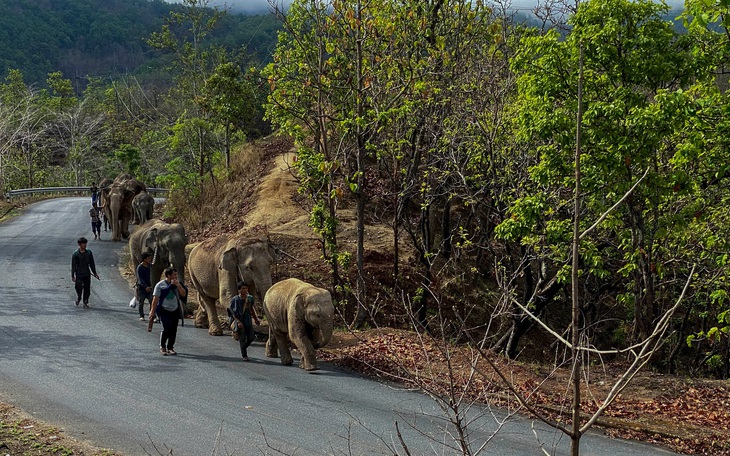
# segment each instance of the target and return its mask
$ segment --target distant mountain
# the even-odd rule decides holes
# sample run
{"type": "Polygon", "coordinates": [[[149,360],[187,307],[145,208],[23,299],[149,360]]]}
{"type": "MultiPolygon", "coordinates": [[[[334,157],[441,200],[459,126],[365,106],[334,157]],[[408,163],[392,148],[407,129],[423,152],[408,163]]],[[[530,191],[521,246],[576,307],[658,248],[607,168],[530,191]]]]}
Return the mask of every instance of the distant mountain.
{"type": "MultiPolygon", "coordinates": [[[[132,1],[128,0],[0,0],[0,77],[5,78],[9,69],[18,69],[23,72],[26,82],[43,86],[49,72],[60,71],[69,79],[83,79],[89,76],[103,77],[125,73],[134,73],[144,67],[146,74],[154,73],[160,54],[144,42],[152,32],[158,31],[171,11],[180,9],[180,5],[175,5],[159,0],[132,1]]],[[[246,46],[260,60],[267,60],[275,46],[278,23],[271,15],[248,16],[229,14],[216,33],[216,39],[230,49],[246,46]]]]}

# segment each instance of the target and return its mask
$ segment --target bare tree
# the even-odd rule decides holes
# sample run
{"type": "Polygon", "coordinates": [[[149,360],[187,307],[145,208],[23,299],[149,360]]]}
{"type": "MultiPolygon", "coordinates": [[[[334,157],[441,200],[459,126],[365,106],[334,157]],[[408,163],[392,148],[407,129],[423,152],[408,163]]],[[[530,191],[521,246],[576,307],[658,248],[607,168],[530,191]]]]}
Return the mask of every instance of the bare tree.
{"type": "Polygon", "coordinates": [[[103,155],[108,139],[104,114],[93,109],[93,103],[86,98],[69,109],[62,112],[48,125],[49,139],[55,152],[64,156],[74,175],[75,185],[84,186],[87,178],[97,179],[96,173],[103,167],[103,155]]]}
{"type": "Polygon", "coordinates": [[[8,186],[6,175],[9,166],[13,166],[15,158],[30,160],[27,164],[29,185],[33,186],[33,176],[32,171],[33,167],[32,154],[37,140],[42,132],[43,115],[36,100],[36,92],[29,87],[23,86],[23,93],[16,93],[12,96],[3,96],[0,102],[0,197],[4,197],[4,193],[8,186]]]}

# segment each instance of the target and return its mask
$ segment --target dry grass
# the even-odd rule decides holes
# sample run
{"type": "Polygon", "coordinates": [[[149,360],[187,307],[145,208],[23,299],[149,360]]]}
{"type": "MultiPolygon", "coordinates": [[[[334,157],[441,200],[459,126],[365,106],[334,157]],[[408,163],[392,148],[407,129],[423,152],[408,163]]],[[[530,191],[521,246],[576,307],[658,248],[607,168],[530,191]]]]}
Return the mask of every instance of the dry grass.
{"type": "Polygon", "coordinates": [[[99,448],[68,436],[59,428],[44,423],[31,417],[22,411],[12,406],[0,403],[0,455],[70,455],[93,456],[114,456],[120,454],[112,450],[99,448]]]}

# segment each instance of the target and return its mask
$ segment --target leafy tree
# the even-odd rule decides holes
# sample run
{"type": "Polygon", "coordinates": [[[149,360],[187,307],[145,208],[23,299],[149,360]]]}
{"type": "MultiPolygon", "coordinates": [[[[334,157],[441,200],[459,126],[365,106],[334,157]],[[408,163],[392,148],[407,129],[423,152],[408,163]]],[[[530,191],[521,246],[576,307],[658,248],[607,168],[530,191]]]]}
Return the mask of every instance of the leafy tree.
{"type": "MultiPolygon", "coordinates": [[[[693,369],[697,372],[707,371],[723,378],[730,378],[730,312],[727,253],[730,246],[728,242],[728,203],[727,181],[730,164],[728,160],[728,115],[730,103],[727,92],[728,81],[725,69],[730,59],[730,5],[726,2],[704,2],[692,0],[686,3],[682,18],[692,40],[692,50],[697,59],[697,68],[706,70],[699,75],[691,91],[682,99],[677,100],[676,108],[691,112],[692,120],[679,138],[679,149],[673,161],[681,173],[675,189],[692,197],[692,204],[686,208],[693,215],[686,228],[693,235],[675,241],[676,248],[688,256],[699,257],[703,268],[697,288],[698,299],[686,311],[679,333],[694,351],[693,369]]],[[[668,359],[669,368],[673,370],[683,342],[680,338],[668,359]]]]}
{"type": "Polygon", "coordinates": [[[70,80],[63,78],[62,73],[57,71],[49,74],[46,82],[50,89],[50,93],[48,94],[46,103],[51,111],[60,112],[73,106],[78,103],[70,80]]]}
{"type": "Polygon", "coordinates": [[[141,173],[141,154],[139,149],[128,144],[124,144],[114,151],[115,158],[126,166],[124,172],[140,179],[142,178],[141,173]]]}
{"type": "MultiPolygon", "coordinates": [[[[435,155],[429,152],[434,143],[421,143],[421,139],[439,137],[439,129],[451,91],[446,90],[460,67],[469,57],[467,50],[485,30],[473,24],[486,24],[482,10],[473,10],[463,2],[452,2],[442,9],[442,2],[428,3],[414,11],[395,2],[296,2],[287,17],[274,60],[266,72],[272,87],[269,117],[303,139],[297,164],[304,170],[320,169],[320,173],[306,173],[305,184],[312,184],[313,198],[328,202],[331,223],[321,223],[336,231],[336,197],[342,188],[349,190],[356,200],[357,226],[358,313],[354,322],[356,327],[362,325],[367,315],[364,273],[364,249],[366,203],[381,190],[369,188],[369,181],[376,173],[378,161],[387,156],[400,157],[405,146],[387,135],[397,129],[410,129],[405,136],[417,141],[411,163],[397,164],[386,173],[399,185],[404,181],[408,183],[409,193],[399,201],[403,208],[412,204],[423,208],[418,226],[414,228],[404,211],[394,226],[404,222],[419,250],[421,260],[427,270],[425,287],[429,287],[432,250],[431,234],[421,237],[431,219],[432,191],[439,193],[420,179],[437,181],[441,176],[431,172],[439,167],[435,155]],[[303,153],[308,146],[304,138],[314,137],[315,151],[303,153]],[[401,181],[401,166],[411,175],[401,181]],[[325,181],[313,181],[311,176],[321,176],[325,181]],[[420,191],[426,191],[423,204],[420,191]],[[469,38],[459,38],[465,31],[469,38]]],[[[331,252],[336,252],[336,232],[329,232],[331,252]]],[[[420,306],[425,313],[425,302],[420,306]]]]}
{"type": "Polygon", "coordinates": [[[170,120],[176,124],[170,129],[173,134],[172,141],[181,158],[193,169],[197,168],[199,192],[202,192],[202,180],[205,175],[212,172],[216,152],[214,147],[216,140],[210,119],[210,115],[204,112],[199,104],[207,80],[211,74],[215,64],[223,54],[221,49],[209,44],[210,34],[224,13],[217,10],[207,8],[210,0],[184,0],[182,12],[171,12],[160,32],[151,35],[147,42],[153,47],[171,52],[173,56],[172,67],[175,83],[168,96],[168,103],[174,106],[175,118],[170,120]]]}
{"type": "Polygon", "coordinates": [[[209,114],[214,122],[222,126],[224,133],[224,151],[226,167],[230,168],[230,156],[231,136],[238,131],[245,130],[250,126],[256,109],[254,105],[255,96],[253,88],[249,84],[240,68],[230,62],[225,62],[217,66],[214,72],[207,80],[198,102],[203,107],[203,112],[209,114]]]}
{"type": "MultiPolygon", "coordinates": [[[[421,289],[415,302],[420,322],[426,323],[432,291],[441,281],[463,288],[455,294],[474,291],[474,284],[462,279],[471,269],[457,264],[453,255],[454,248],[462,249],[475,239],[486,239],[484,231],[480,234],[474,231],[484,215],[479,213],[492,203],[486,197],[497,182],[490,182],[482,167],[495,166],[496,154],[489,152],[499,149],[500,128],[502,107],[510,95],[510,74],[507,70],[507,57],[510,51],[504,38],[508,28],[481,2],[424,2],[414,9],[401,8],[395,3],[388,14],[398,19],[375,33],[391,38],[367,50],[377,71],[373,75],[371,108],[377,121],[377,136],[370,140],[378,164],[379,178],[389,183],[385,192],[376,190],[371,198],[391,200],[395,246],[399,241],[401,231],[407,235],[416,252],[421,269],[421,289]],[[495,128],[491,135],[484,134],[484,128],[495,128]]],[[[435,295],[433,302],[440,302],[440,297],[435,295]]]]}
{"type": "Polygon", "coordinates": [[[278,42],[272,63],[265,68],[263,74],[268,80],[271,91],[267,108],[267,118],[275,125],[295,139],[298,151],[296,165],[300,178],[300,191],[311,198],[314,206],[310,223],[318,234],[322,237],[323,257],[332,269],[333,287],[336,291],[342,291],[345,283],[340,275],[340,268],[348,261],[349,255],[341,250],[337,242],[338,202],[343,190],[342,173],[342,159],[338,156],[337,123],[331,114],[332,103],[328,100],[334,81],[331,74],[335,69],[327,67],[332,48],[326,29],[329,4],[318,0],[300,0],[292,3],[285,16],[282,11],[277,11],[277,15],[282,21],[283,29],[278,36],[278,42]]]}
{"type": "MultiPolygon", "coordinates": [[[[592,224],[638,181],[643,182],[621,203],[620,210],[603,220],[598,230],[582,239],[582,273],[598,293],[614,292],[634,320],[630,333],[633,340],[645,340],[651,332],[652,323],[666,309],[677,284],[664,282],[665,273],[682,274],[687,266],[685,262],[676,263],[667,235],[678,218],[667,214],[664,208],[682,203],[684,196],[674,191],[676,175],[670,160],[678,147],[672,136],[685,115],[672,107],[677,97],[682,97],[693,73],[694,60],[684,41],[660,15],[665,7],[648,2],[629,2],[617,1],[583,3],[570,23],[575,27],[563,42],[556,32],[528,38],[514,62],[514,68],[519,74],[519,138],[534,145],[523,161],[529,168],[529,180],[516,189],[515,198],[504,221],[497,227],[496,234],[505,241],[516,241],[527,249],[527,259],[520,268],[525,272],[528,263],[536,262],[539,274],[526,289],[527,304],[539,315],[570,279],[568,275],[570,227],[574,215],[569,200],[574,182],[571,157],[574,147],[579,49],[585,49],[585,74],[581,166],[584,191],[582,229],[592,224]]],[[[519,338],[532,323],[524,314],[514,321],[505,351],[514,357],[519,338]]],[[[594,302],[582,302],[582,310],[589,317],[594,302]]]]}

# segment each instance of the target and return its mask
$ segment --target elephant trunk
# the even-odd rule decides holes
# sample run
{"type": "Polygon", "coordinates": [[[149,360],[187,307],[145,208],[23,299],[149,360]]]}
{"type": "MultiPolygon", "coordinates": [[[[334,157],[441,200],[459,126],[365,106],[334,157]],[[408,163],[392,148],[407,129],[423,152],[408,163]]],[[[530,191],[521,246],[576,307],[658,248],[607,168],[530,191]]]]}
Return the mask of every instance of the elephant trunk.
{"type": "Polygon", "coordinates": [[[314,348],[316,349],[325,347],[331,339],[333,331],[333,321],[322,323],[318,328],[314,328],[312,335],[312,343],[314,348]]]}
{"type": "Polygon", "coordinates": [[[264,277],[259,280],[254,280],[254,286],[255,288],[254,293],[259,303],[263,303],[265,295],[268,290],[272,285],[270,274],[268,277],[264,277]]]}
{"type": "Polygon", "coordinates": [[[112,198],[110,204],[109,211],[110,219],[112,234],[112,240],[117,241],[121,240],[120,225],[120,204],[118,199],[112,198]]]}
{"type": "Polygon", "coordinates": [[[180,258],[176,255],[170,252],[168,258],[169,264],[177,270],[179,279],[182,283],[186,283],[185,274],[185,257],[180,258]]]}

